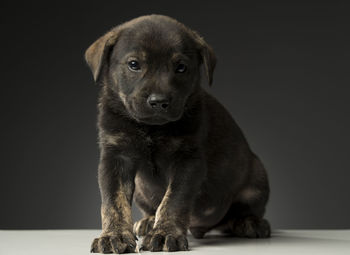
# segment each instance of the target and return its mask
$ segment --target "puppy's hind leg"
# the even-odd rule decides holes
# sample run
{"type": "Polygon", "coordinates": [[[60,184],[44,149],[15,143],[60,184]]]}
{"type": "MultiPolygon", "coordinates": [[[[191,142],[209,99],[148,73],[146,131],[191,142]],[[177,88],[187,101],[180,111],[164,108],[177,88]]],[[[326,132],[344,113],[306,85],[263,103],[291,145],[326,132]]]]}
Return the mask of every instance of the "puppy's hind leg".
{"type": "Polygon", "coordinates": [[[239,192],[235,200],[224,218],[216,228],[221,231],[228,234],[239,237],[258,238],[268,238],[271,234],[271,230],[269,222],[263,218],[265,212],[265,208],[269,194],[269,189],[268,182],[265,170],[258,158],[254,158],[252,166],[253,168],[250,182],[239,192]]]}
{"type": "Polygon", "coordinates": [[[153,229],[155,218],[156,208],[155,210],[149,202],[148,204],[142,193],[136,191],[134,197],[136,203],[141,211],[143,215],[143,218],[133,224],[133,231],[136,236],[142,237],[146,235],[149,231],[153,229]]]}
{"type": "Polygon", "coordinates": [[[249,216],[239,219],[235,219],[228,223],[233,235],[238,237],[257,238],[266,238],[270,237],[271,233],[271,230],[269,222],[265,219],[254,216],[249,216]]]}
{"type": "Polygon", "coordinates": [[[190,227],[189,229],[191,233],[196,239],[200,239],[204,238],[204,236],[209,230],[210,232],[210,229],[205,227],[190,227]]]}
{"type": "Polygon", "coordinates": [[[231,235],[236,237],[259,238],[268,238],[271,234],[271,230],[269,222],[263,218],[261,214],[257,214],[255,210],[252,210],[251,206],[244,204],[238,202],[231,205],[230,209],[224,218],[215,228],[223,233],[231,235]]]}
{"type": "Polygon", "coordinates": [[[134,224],[133,230],[134,234],[140,237],[147,235],[149,231],[153,229],[154,224],[155,220],[155,216],[153,215],[149,216],[147,216],[136,222],[134,224]]]}

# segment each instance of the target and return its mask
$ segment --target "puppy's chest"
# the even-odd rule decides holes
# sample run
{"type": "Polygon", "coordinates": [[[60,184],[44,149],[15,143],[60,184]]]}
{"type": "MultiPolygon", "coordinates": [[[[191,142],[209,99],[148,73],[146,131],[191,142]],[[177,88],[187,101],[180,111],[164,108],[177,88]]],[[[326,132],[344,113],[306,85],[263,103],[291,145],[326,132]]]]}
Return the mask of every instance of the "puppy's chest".
{"type": "Polygon", "coordinates": [[[184,144],[184,140],[182,138],[176,137],[169,137],[165,136],[163,137],[156,137],[150,138],[151,141],[150,146],[150,150],[151,160],[155,167],[158,168],[163,168],[173,163],[175,155],[180,152],[183,144],[184,144]]]}
{"type": "Polygon", "coordinates": [[[174,156],[180,148],[181,140],[175,139],[176,138],[163,137],[155,138],[147,137],[146,139],[148,146],[149,150],[148,157],[144,158],[147,162],[142,163],[147,163],[140,167],[137,174],[139,180],[142,180],[142,185],[137,185],[140,190],[144,193],[151,190],[151,194],[155,190],[160,189],[164,191],[166,187],[169,176],[171,172],[171,166],[174,162],[174,156]],[[147,188],[145,191],[145,186],[147,188]]]}

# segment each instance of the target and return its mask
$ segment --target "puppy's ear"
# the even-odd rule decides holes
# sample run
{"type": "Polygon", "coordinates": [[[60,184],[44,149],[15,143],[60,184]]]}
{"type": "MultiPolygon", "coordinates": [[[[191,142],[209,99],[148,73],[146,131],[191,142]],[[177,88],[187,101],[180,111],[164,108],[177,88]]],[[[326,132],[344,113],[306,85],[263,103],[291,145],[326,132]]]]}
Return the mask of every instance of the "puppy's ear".
{"type": "Polygon", "coordinates": [[[194,35],[195,40],[199,47],[200,54],[204,65],[205,70],[209,85],[211,85],[213,80],[213,74],[216,64],[216,57],[213,50],[204,40],[197,32],[193,31],[192,31],[194,35]]]}
{"type": "Polygon", "coordinates": [[[97,82],[101,73],[103,66],[106,62],[109,53],[111,49],[115,44],[120,33],[120,29],[117,27],[108,32],[97,40],[86,50],[85,55],[85,59],[89,66],[93,74],[93,75],[95,82],[97,82]]]}

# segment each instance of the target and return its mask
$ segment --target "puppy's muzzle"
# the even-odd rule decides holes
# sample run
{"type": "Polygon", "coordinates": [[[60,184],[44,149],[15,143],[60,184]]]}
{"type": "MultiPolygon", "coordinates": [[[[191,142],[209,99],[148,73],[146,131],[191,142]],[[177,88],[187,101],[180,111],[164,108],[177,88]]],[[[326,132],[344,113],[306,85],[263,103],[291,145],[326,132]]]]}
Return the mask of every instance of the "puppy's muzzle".
{"type": "Polygon", "coordinates": [[[170,98],[164,95],[160,94],[152,94],[148,97],[147,102],[148,105],[153,111],[158,112],[167,112],[168,108],[170,104],[170,98]]]}

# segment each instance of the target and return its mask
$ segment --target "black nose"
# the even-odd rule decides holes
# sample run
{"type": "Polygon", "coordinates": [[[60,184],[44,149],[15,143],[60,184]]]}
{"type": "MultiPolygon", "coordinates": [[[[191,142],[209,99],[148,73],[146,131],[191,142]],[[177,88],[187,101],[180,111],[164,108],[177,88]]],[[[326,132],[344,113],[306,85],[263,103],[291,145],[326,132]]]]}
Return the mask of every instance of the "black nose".
{"type": "Polygon", "coordinates": [[[158,110],[163,110],[163,111],[167,109],[169,105],[170,101],[165,95],[157,94],[152,94],[148,97],[147,102],[153,109],[158,110]]]}

